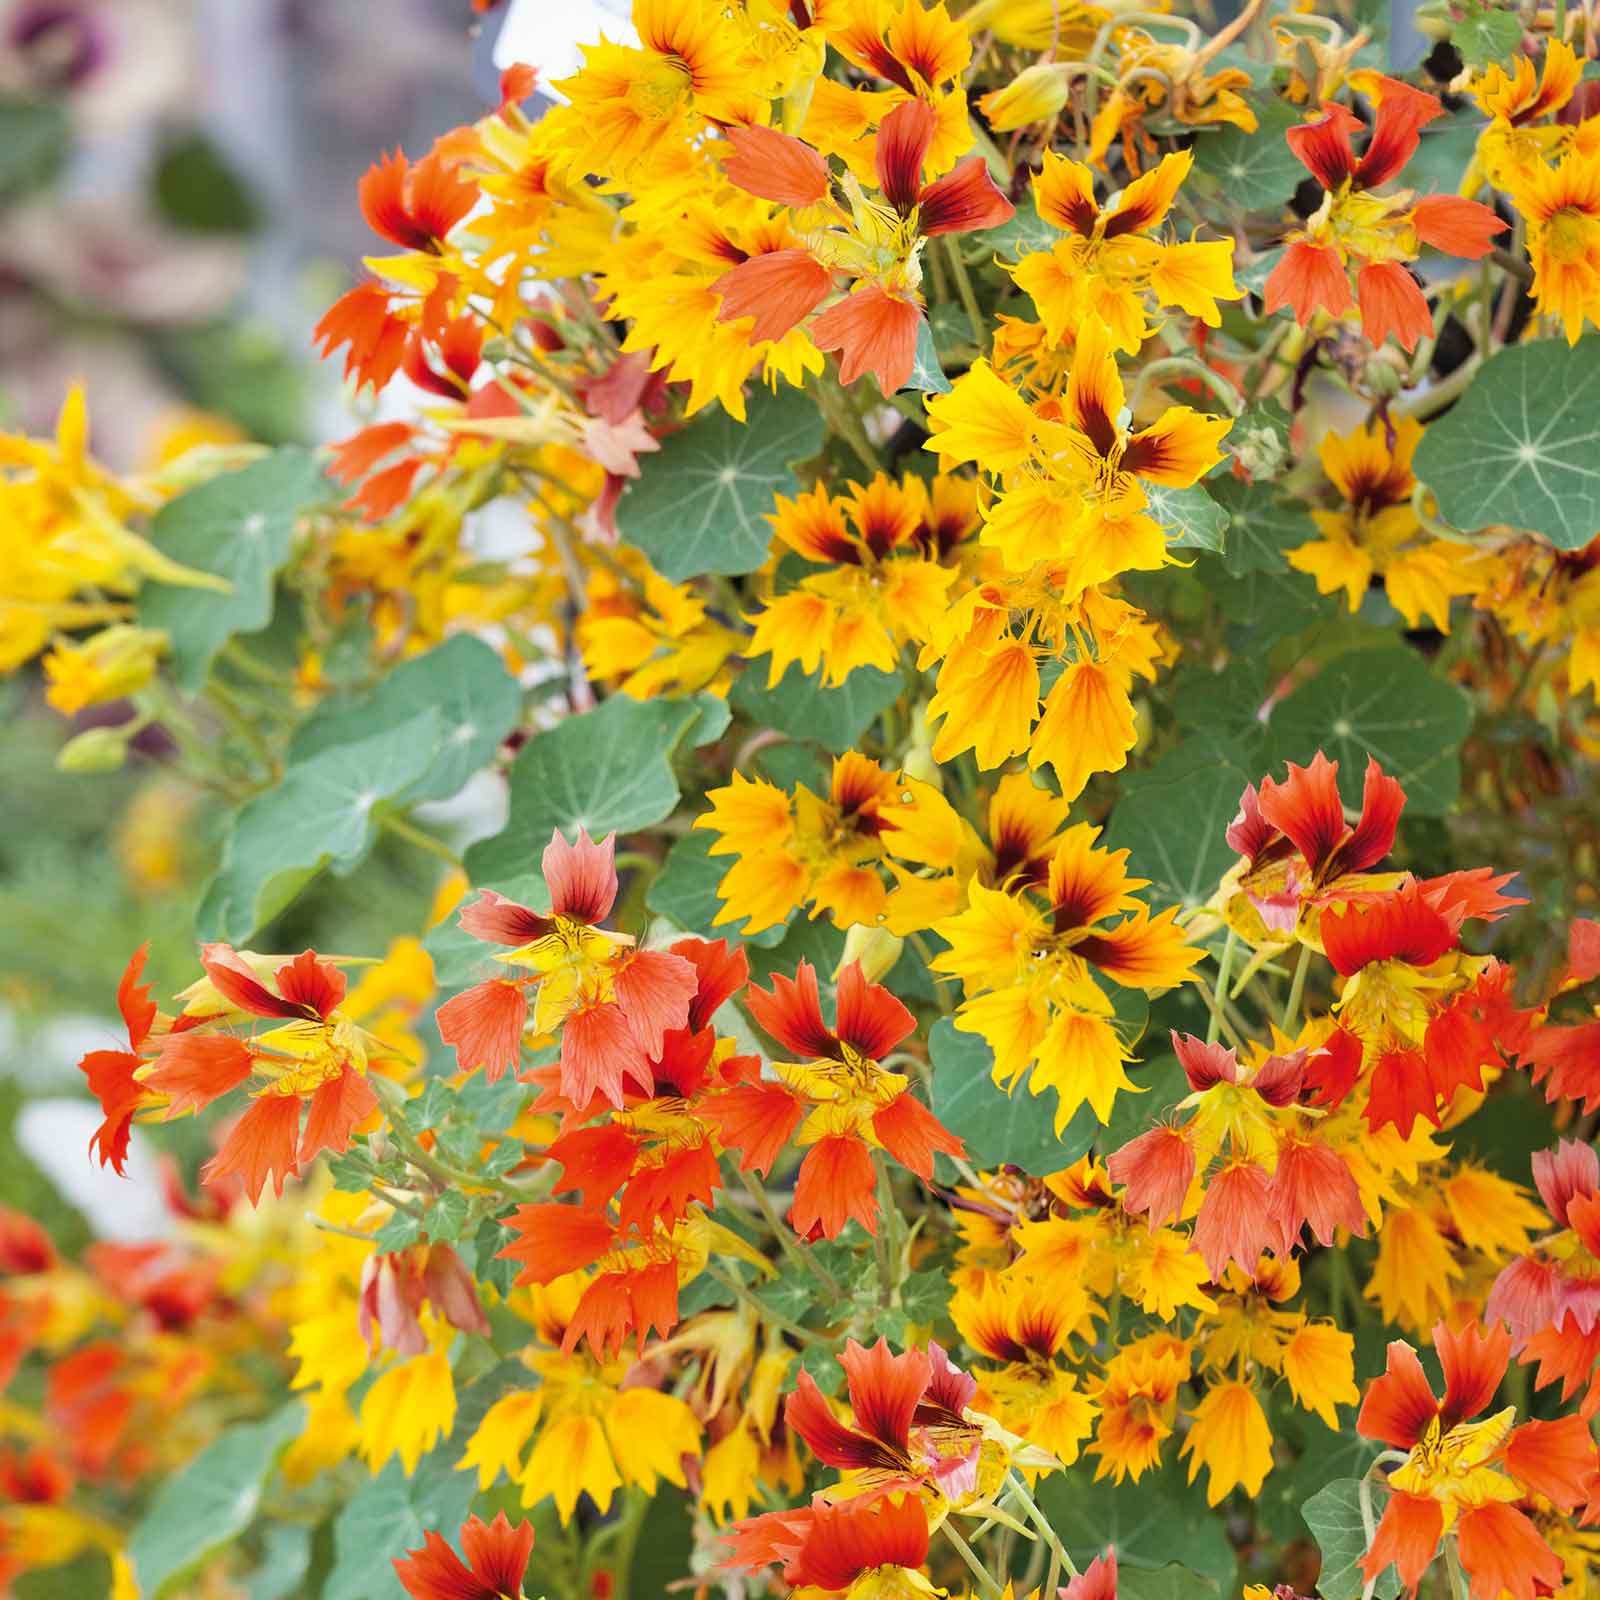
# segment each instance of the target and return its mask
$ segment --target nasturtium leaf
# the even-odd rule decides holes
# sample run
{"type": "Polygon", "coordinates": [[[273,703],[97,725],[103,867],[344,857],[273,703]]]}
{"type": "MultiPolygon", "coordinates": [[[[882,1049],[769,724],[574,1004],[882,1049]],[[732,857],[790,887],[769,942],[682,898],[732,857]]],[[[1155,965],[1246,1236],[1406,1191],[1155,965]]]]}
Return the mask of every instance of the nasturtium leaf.
{"type": "Polygon", "coordinates": [[[1193,739],[1162,758],[1146,771],[1125,779],[1102,843],[1107,847],[1129,849],[1132,869],[1151,882],[1144,894],[1154,908],[1176,904],[1190,911],[1208,901],[1223,873],[1233,864],[1236,855],[1226,843],[1225,832],[1237,811],[1241,793],[1254,776],[1225,743],[1193,739]]]}
{"type": "Polygon", "coordinates": [[[670,758],[700,731],[707,709],[699,699],[638,701],[619,693],[591,711],[569,717],[529,740],[519,753],[510,771],[510,814],[505,829],[471,847],[465,860],[473,883],[488,884],[534,871],[555,829],[571,840],[581,826],[596,840],[610,832],[627,833],[660,821],[674,810],[680,793],[670,758]]]}
{"type": "Polygon", "coordinates": [[[1202,1494],[1187,1485],[1174,1453],[1160,1467],[1144,1475],[1138,1483],[1113,1484],[1109,1479],[1094,1481],[1092,1465],[1087,1460],[1040,1480],[1037,1501],[1080,1570],[1114,1544],[1120,1569],[1141,1569],[1158,1572],[1170,1565],[1174,1551],[1182,1553],[1184,1566],[1229,1590],[1233,1583],[1237,1560],[1220,1518],[1205,1506],[1202,1494]]]}
{"type": "Polygon", "coordinates": [[[1475,72],[1482,72],[1487,66],[1506,62],[1518,52],[1523,33],[1522,19],[1515,9],[1505,9],[1489,0],[1466,0],[1465,10],[1450,25],[1450,41],[1459,53],[1465,67],[1475,72]]]}
{"type": "Polygon", "coordinates": [[[1230,626],[1230,636],[1240,648],[1261,651],[1277,640],[1293,635],[1332,616],[1343,602],[1320,595],[1311,576],[1284,566],[1273,570],[1252,569],[1239,576],[1230,575],[1224,563],[1202,556],[1195,570],[1230,626]]]}
{"type": "Polygon", "coordinates": [[[1427,427],[1414,458],[1415,474],[1435,495],[1443,519],[1468,532],[1497,524],[1532,531],[1562,550],[1577,550],[1592,540],[1600,526],[1600,336],[1590,335],[1573,346],[1549,339],[1504,349],[1485,361],[1454,408],[1427,427]]]}
{"type": "Polygon", "coordinates": [[[621,537],[642,551],[661,574],[674,582],[705,573],[744,574],[765,562],[771,538],[770,515],[776,493],[793,493],[798,485],[790,464],[815,457],[822,445],[822,417],[812,399],[802,391],[785,387],[774,394],[758,386],[748,402],[748,420],[742,423],[719,408],[705,413],[664,440],[660,452],[641,459],[641,477],[628,488],[615,510],[621,537]]]}
{"type": "Polygon", "coordinates": [[[1201,549],[1211,552],[1222,552],[1230,520],[1229,513],[1199,484],[1184,488],[1175,488],[1147,482],[1144,486],[1149,504],[1149,515],[1169,533],[1169,544],[1175,548],[1201,549]]]}
{"type": "Polygon", "coordinates": [[[303,1583],[311,1567],[312,1555],[312,1529],[304,1524],[283,1522],[266,1527],[261,1556],[248,1578],[245,1591],[249,1600],[278,1600],[303,1593],[303,1583]]]}
{"type": "Polygon", "coordinates": [[[858,667],[839,687],[824,687],[819,676],[804,674],[796,663],[789,666],[774,688],[766,688],[767,657],[758,658],[736,681],[730,695],[735,708],[752,721],[796,739],[812,741],[835,753],[851,749],[876,719],[902,693],[903,681],[899,673],[886,673],[872,667],[858,667]]]}
{"type": "Polygon", "coordinates": [[[1284,247],[1279,246],[1256,254],[1246,261],[1235,258],[1234,272],[1235,284],[1246,292],[1263,295],[1266,281],[1284,255],[1284,247]]]}
{"type": "Polygon", "coordinates": [[[406,1600],[406,1593],[395,1574],[391,1556],[422,1547],[426,1531],[458,1530],[471,1504],[476,1486],[474,1475],[454,1470],[461,1448],[445,1446],[427,1455],[409,1479],[398,1461],[391,1460],[377,1477],[363,1482],[334,1521],[334,1565],[321,1592],[323,1600],[406,1600]]]}
{"type": "MultiPolygon", "coordinates": [[[[1360,1480],[1345,1478],[1328,1484],[1305,1502],[1301,1514],[1321,1550],[1322,1565],[1316,1588],[1323,1600],[1361,1600],[1365,1583],[1359,1563],[1368,1548],[1366,1528],[1360,1505],[1360,1480]]],[[[1392,1566],[1379,1577],[1373,1592],[1377,1600],[1393,1600],[1400,1588],[1392,1566]]],[[[1375,1522],[1382,1509],[1382,1492],[1374,1490],[1372,1508],[1375,1522]]]]}
{"type": "Polygon", "coordinates": [[[1202,662],[1189,663],[1174,675],[1171,685],[1171,704],[1177,727],[1184,732],[1184,742],[1148,769],[1123,782],[1124,795],[1131,786],[1170,782],[1215,758],[1259,777],[1257,769],[1263,766],[1266,735],[1264,708],[1269,696],[1270,675],[1266,662],[1257,656],[1243,655],[1232,658],[1220,672],[1213,672],[1202,662]]]}
{"type": "Polygon", "coordinates": [[[1346,806],[1359,806],[1368,755],[1405,789],[1409,815],[1441,815],[1456,801],[1460,786],[1460,747],[1472,724],[1472,701],[1462,689],[1434,674],[1414,651],[1401,647],[1349,652],[1338,657],[1274,707],[1268,722],[1268,754],[1275,774],[1288,759],[1304,765],[1320,750],[1340,762],[1339,785],[1346,806]]]}
{"type": "Polygon", "coordinates": [[[275,576],[288,559],[297,516],[324,494],[322,468],[313,456],[300,448],[283,448],[250,465],[212,479],[168,502],[154,517],[150,538],[162,554],[182,565],[221,577],[230,585],[227,592],[150,582],[141,590],[138,605],[141,624],[166,631],[170,639],[174,671],[180,685],[192,693],[202,688],[213,660],[229,638],[265,627],[272,615],[275,576]]]}
{"type": "Polygon", "coordinates": [[[11,201],[29,190],[49,181],[66,158],[72,138],[72,119],[65,99],[42,99],[0,95],[0,201],[11,201]]]}
{"type": "Polygon", "coordinates": [[[519,720],[522,693],[495,651],[481,640],[462,633],[398,666],[370,694],[327,701],[296,731],[288,750],[291,765],[409,722],[428,707],[436,708],[443,733],[438,753],[423,778],[395,800],[406,805],[446,799],[455,794],[491,757],[519,720]]]}
{"type": "MultiPolygon", "coordinates": [[[[1286,553],[1319,537],[1306,505],[1290,498],[1272,483],[1243,483],[1231,478],[1219,478],[1208,490],[1231,518],[1222,557],[1223,567],[1234,577],[1256,572],[1281,574],[1287,571],[1286,553]]],[[[1297,574],[1313,595],[1315,591],[1308,577],[1297,574]]]]}
{"type": "Polygon", "coordinates": [[[227,1429],[181,1471],[164,1482],[129,1541],[127,1553],[144,1600],[156,1600],[208,1556],[227,1546],[249,1527],[259,1507],[264,1484],[280,1453],[304,1429],[305,1409],[297,1400],[262,1421],[235,1425],[227,1429]]]}
{"type": "Polygon", "coordinates": [[[736,858],[729,856],[712,857],[709,852],[715,838],[705,830],[695,830],[675,842],[646,893],[647,908],[666,917],[685,932],[709,939],[746,937],[751,944],[769,948],[782,943],[786,930],[782,923],[745,937],[734,924],[715,926],[715,919],[723,906],[716,887],[736,858]]]}
{"type": "Polygon", "coordinates": [[[1119,1568],[1116,1600],[1202,1600],[1208,1596],[1218,1596],[1221,1592],[1218,1579],[1203,1576],[1182,1565],[1172,1564],[1156,1569],[1145,1569],[1134,1567],[1119,1568]]]}
{"type": "Polygon", "coordinates": [[[936,1022],[928,1039],[933,1071],[931,1099],[933,1112],[948,1129],[966,1141],[969,1160],[981,1166],[1006,1163],[1040,1176],[1065,1168],[1088,1151],[1100,1126],[1091,1108],[1080,1106],[1058,1139],[1053,1130],[1056,1096],[1050,1091],[1035,1097],[1024,1082],[1016,1083],[1010,1096],[992,1081],[993,1052],[982,1036],[958,1030],[949,1018],[936,1022]]]}
{"type": "Polygon", "coordinates": [[[1023,255],[1049,250],[1064,237],[1063,233],[1040,216],[1031,192],[1017,203],[1014,216],[1002,225],[973,236],[974,243],[982,247],[983,254],[1015,262],[1023,255]]]}
{"type": "Polygon", "coordinates": [[[239,944],[285,907],[321,869],[347,874],[368,854],[383,805],[423,779],[435,762],[442,739],[438,711],[425,707],[416,717],[351,744],[333,747],[289,768],[280,784],[249,800],[237,814],[224,847],[222,862],[197,914],[197,935],[239,944]]]}
{"type": "Polygon", "coordinates": [[[1246,211],[1279,208],[1287,204],[1307,172],[1287,144],[1284,134],[1298,120],[1294,110],[1274,95],[1254,93],[1249,99],[1260,126],[1253,132],[1226,125],[1197,137],[1194,149],[1196,171],[1211,176],[1219,183],[1223,197],[1230,204],[1246,211]]]}
{"type": "MultiPolygon", "coordinates": [[[[1379,1452],[1379,1446],[1352,1431],[1334,1432],[1319,1419],[1296,1408],[1287,1392],[1278,1389],[1270,1396],[1268,1416],[1276,1438],[1293,1443],[1297,1453],[1292,1465],[1275,1468],[1255,1501],[1259,1519],[1274,1537],[1284,1542],[1305,1538],[1301,1507],[1335,1479],[1357,1478],[1367,1471],[1379,1452]]],[[[1354,1358],[1358,1374],[1367,1371],[1359,1347],[1354,1358]]]]}
{"type": "Polygon", "coordinates": [[[923,317],[919,326],[912,371],[905,387],[938,394],[949,393],[952,387],[942,368],[933,330],[928,320],[923,317]]]}

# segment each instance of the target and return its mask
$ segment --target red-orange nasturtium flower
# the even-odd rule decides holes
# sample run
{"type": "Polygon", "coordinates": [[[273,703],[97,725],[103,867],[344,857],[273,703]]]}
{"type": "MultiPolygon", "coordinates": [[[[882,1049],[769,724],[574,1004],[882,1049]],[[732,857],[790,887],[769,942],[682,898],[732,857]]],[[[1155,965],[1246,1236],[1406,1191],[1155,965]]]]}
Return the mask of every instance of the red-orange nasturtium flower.
{"type": "Polygon", "coordinates": [[[1407,1590],[1415,1590],[1445,1533],[1454,1531],[1474,1600],[1498,1600],[1507,1589],[1518,1600],[1530,1600],[1563,1584],[1563,1564],[1516,1502],[1537,1494],[1566,1511],[1588,1501],[1600,1479],[1596,1448],[1584,1421],[1576,1416],[1515,1426],[1512,1406],[1477,1423],[1470,1421],[1489,1406],[1505,1373],[1512,1337],[1503,1327],[1452,1329],[1441,1322],[1433,1332],[1445,1383],[1443,1399],[1434,1396],[1413,1347],[1400,1340],[1389,1344],[1386,1372],[1370,1385],[1357,1421],[1358,1433],[1407,1453],[1405,1461],[1389,1475],[1390,1497],[1361,1567],[1369,1582],[1394,1563],[1407,1590]]]}
{"type": "Polygon", "coordinates": [[[556,830],[542,856],[543,876],[551,894],[552,910],[543,915],[487,889],[459,915],[460,926],[479,940],[513,947],[495,959],[527,971],[527,976],[489,979],[440,1006],[436,1018],[442,1040],[453,1046],[463,1071],[483,1066],[491,1082],[517,1064],[530,1015],[529,988],[535,991],[531,1023],[540,1034],[562,1029],[561,1090],[568,1100],[583,1106],[597,1093],[620,1109],[629,1078],[647,1089],[651,1082],[650,1057],[659,1054],[666,1032],[684,1026],[697,983],[692,964],[667,952],[639,950],[630,936],[598,928],[612,910],[617,892],[613,835],[596,845],[581,827],[573,845],[556,830]]]}
{"type": "Polygon", "coordinates": [[[522,1600],[524,1579],[535,1539],[533,1527],[525,1520],[513,1526],[503,1511],[488,1525],[475,1515],[468,1518],[460,1530],[460,1542],[467,1561],[462,1561],[439,1532],[425,1531],[423,1547],[392,1561],[399,1581],[412,1600],[522,1600]]]}
{"type": "Polygon", "coordinates": [[[870,371],[885,394],[892,394],[910,379],[918,334],[924,322],[920,256],[926,238],[997,226],[1014,215],[1014,207],[995,185],[981,156],[971,156],[933,183],[923,184],[923,172],[936,131],[936,114],[924,100],[912,98],[884,117],[875,142],[875,165],[881,200],[870,200],[850,174],[839,181],[848,206],[832,199],[833,176],[823,156],[799,139],[770,128],[751,126],[728,130],[731,153],[723,165],[726,176],[746,192],[788,207],[820,225],[803,230],[804,243],[755,254],[732,268],[712,286],[722,299],[721,321],[755,315],[752,340],[777,340],[804,321],[846,278],[849,291],[809,323],[809,335],[819,349],[839,351],[839,379],[846,385],[870,371]]]}
{"type": "Polygon", "coordinates": [[[774,1063],[776,1080],[740,1084],[706,1100],[703,1109],[720,1127],[723,1144],[742,1153],[744,1169],[768,1167],[805,1118],[797,1142],[809,1147],[800,1167],[790,1219],[798,1232],[836,1236],[853,1216],[869,1232],[876,1232],[878,1216],[872,1150],[880,1147],[926,1182],[932,1179],[934,1152],[960,1156],[965,1147],[911,1094],[907,1078],[879,1064],[916,1026],[911,1013],[882,986],[867,983],[856,961],[838,975],[836,1027],[830,1028],[823,1018],[815,968],[801,960],[793,981],[775,973],[771,992],[752,987],[746,1000],[751,1014],[795,1059],[774,1063]]]}
{"type": "Polygon", "coordinates": [[[1408,352],[1432,332],[1432,314],[1406,263],[1416,258],[1423,243],[1468,260],[1483,257],[1506,226],[1487,205],[1450,195],[1417,196],[1407,189],[1380,196],[1377,192],[1399,175],[1417,149],[1421,128],[1444,112],[1437,97],[1375,72],[1352,73],[1351,82],[1376,103],[1372,139],[1358,158],[1351,138],[1364,126],[1348,108],[1335,102],[1325,104],[1319,116],[1287,131],[1290,148],[1325,191],[1322,205],[1303,227],[1290,233],[1284,255],[1265,283],[1265,306],[1269,313],[1287,305],[1303,327],[1319,309],[1338,317],[1358,302],[1364,331],[1376,346],[1392,333],[1408,352]]]}

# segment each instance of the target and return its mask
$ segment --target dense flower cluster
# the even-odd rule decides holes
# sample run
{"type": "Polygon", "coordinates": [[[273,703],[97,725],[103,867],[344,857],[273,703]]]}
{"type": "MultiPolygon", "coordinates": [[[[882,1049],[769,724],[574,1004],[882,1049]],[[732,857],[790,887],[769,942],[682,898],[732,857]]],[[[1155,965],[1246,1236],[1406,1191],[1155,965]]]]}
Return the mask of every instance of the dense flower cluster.
{"type": "Polygon", "coordinates": [[[554,86],[515,66],[487,116],[366,174],[359,209],[383,248],[316,330],[374,419],[327,452],[204,451],[142,481],[96,467],[76,395],[53,442],[0,442],[0,489],[21,541],[0,563],[0,668],[37,657],[56,711],[102,710],[63,751],[64,766],[114,768],[143,735],[214,802],[224,849],[197,916],[191,983],[159,1006],[136,953],[116,994],[126,1037],[82,1057],[103,1167],[199,1116],[210,1249],[94,1247],[76,1269],[23,1217],[0,1224],[0,1356],[45,1384],[35,1411],[71,1443],[0,1455],[6,1574],[103,1552],[123,1600],[243,1580],[276,1523],[332,1521],[301,1573],[352,1595],[376,1572],[418,1600],[694,1592],[856,1600],[1113,1600],[1150,1582],[1278,1600],[1448,1588],[1455,1600],[1586,1600],[1600,1549],[1600,1028],[1593,794],[1600,631],[1592,386],[1600,383],[1600,144],[1566,7],[1534,18],[1514,60],[1389,77],[1365,32],[1251,3],[1211,36],[1184,15],[1009,0],[635,0],[631,26],[554,86]],[[171,1470],[201,1450],[197,1476],[260,1451],[222,1547],[77,1509],[73,1481],[171,1470]],[[330,878],[358,900],[379,846],[450,861],[431,908],[374,964],[317,907],[330,878]],[[283,1212],[302,1254],[259,1318],[247,1219],[283,1212]],[[159,1394],[207,1403],[237,1392],[242,1430],[173,1442],[147,1416],[159,1394]],[[506,807],[459,858],[445,802],[475,778],[506,807]],[[280,1412],[233,1369],[267,1325],[280,1412]]]}

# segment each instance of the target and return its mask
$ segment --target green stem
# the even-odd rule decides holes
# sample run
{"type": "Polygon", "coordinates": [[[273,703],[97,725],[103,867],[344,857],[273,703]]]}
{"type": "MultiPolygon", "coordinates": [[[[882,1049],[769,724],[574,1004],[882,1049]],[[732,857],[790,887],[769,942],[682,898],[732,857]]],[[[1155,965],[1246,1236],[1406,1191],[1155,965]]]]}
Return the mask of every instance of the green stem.
{"type": "Polygon", "coordinates": [[[1297,1030],[1300,1009],[1312,948],[1307,944],[1302,943],[1282,1017],[1281,1026],[1283,1032],[1292,1038],[1297,1030]]]}
{"type": "Polygon", "coordinates": [[[1203,363],[1189,356],[1169,356],[1153,361],[1140,371],[1128,401],[1130,410],[1136,412],[1140,399],[1155,380],[1168,376],[1192,378],[1204,384],[1225,407],[1232,416],[1238,417],[1245,408],[1245,402],[1239,390],[1227,379],[1203,363]]]}
{"type": "MultiPolygon", "coordinates": [[[[941,981],[936,973],[934,984],[935,997],[942,1014],[949,1015],[955,1006],[949,982],[941,981]]],[[[935,957],[923,934],[916,932],[907,935],[907,939],[924,963],[931,971],[935,957]]]]}
{"type": "Polygon", "coordinates": [[[798,1268],[815,1276],[831,1297],[843,1298],[843,1289],[820,1262],[800,1246],[793,1232],[781,1218],[762,1185],[755,1180],[749,1172],[741,1170],[740,1176],[753,1202],[774,1235],[782,1252],[798,1268]]]}
{"type": "Polygon", "coordinates": [[[1219,960],[1213,992],[1213,1001],[1206,1043],[1215,1044],[1224,1021],[1223,1010],[1226,1001],[1227,985],[1236,949],[1238,936],[1235,929],[1230,924],[1223,951],[1219,960]]]}
{"type": "Polygon", "coordinates": [[[729,1290],[741,1304],[745,1305],[759,1318],[788,1333],[799,1341],[807,1343],[828,1343],[826,1338],[756,1300],[743,1283],[713,1262],[708,1262],[705,1270],[709,1276],[729,1290]]]}
{"type": "Polygon", "coordinates": [[[385,812],[380,819],[380,825],[383,830],[435,856],[457,870],[465,870],[461,858],[444,842],[398,814],[385,812]]]}
{"type": "Polygon", "coordinates": [[[989,346],[986,326],[971,281],[961,257],[953,236],[947,235],[943,240],[944,252],[956,284],[957,292],[971,327],[974,340],[979,353],[985,352],[989,346]]]}
{"type": "Polygon", "coordinates": [[[880,1303],[886,1308],[894,1304],[898,1294],[902,1264],[901,1218],[890,1180],[887,1163],[880,1151],[873,1151],[873,1159],[876,1169],[878,1202],[882,1216],[883,1252],[880,1258],[880,1303]]]}
{"type": "Polygon", "coordinates": [[[817,384],[815,392],[825,419],[833,429],[849,446],[858,459],[869,472],[875,474],[882,470],[882,461],[865,433],[850,401],[843,388],[827,376],[817,384]]]}
{"type": "MultiPolygon", "coordinates": [[[[1052,1553],[1052,1571],[1057,1566],[1064,1566],[1069,1576],[1078,1577],[1078,1571],[1053,1528],[1025,1485],[1020,1473],[1013,1469],[1009,1474],[1010,1487],[1043,1539],[1048,1543],[1052,1553]]],[[[1054,1597],[1054,1581],[1045,1590],[1047,1596],[1054,1597]]]]}
{"type": "Polygon", "coordinates": [[[951,1544],[977,1581],[980,1592],[990,1600],[1000,1600],[1001,1591],[999,1585],[966,1541],[951,1525],[948,1520],[941,1524],[940,1530],[951,1544]]]}
{"type": "Polygon", "coordinates": [[[247,675],[261,682],[277,686],[293,685],[294,679],[292,674],[273,667],[259,659],[235,638],[223,646],[222,657],[247,675]]]}

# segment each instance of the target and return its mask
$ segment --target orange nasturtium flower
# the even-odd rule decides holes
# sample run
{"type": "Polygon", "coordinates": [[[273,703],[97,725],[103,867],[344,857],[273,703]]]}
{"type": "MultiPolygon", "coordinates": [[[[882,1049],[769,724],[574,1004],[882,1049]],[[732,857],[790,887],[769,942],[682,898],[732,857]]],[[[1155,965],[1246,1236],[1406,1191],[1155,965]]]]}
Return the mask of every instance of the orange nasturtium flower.
{"type": "Polygon", "coordinates": [[[1417,196],[1410,190],[1376,193],[1398,176],[1418,148],[1421,128],[1444,112],[1439,99],[1400,81],[1370,72],[1353,74],[1350,81],[1376,103],[1372,140],[1358,159],[1351,138],[1364,126],[1350,110],[1337,102],[1325,104],[1319,116],[1287,131],[1289,146],[1325,191],[1323,203],[1303,227],[1290,233],[1284,255],[1265,283],[1265,305],[1269,313],[1287,305],[1303,328],[1318,310],[1339,318],[1358,301],[1363,329],[1375,346],[1392,334],[1408,353],[1432,331],[1432,313],[1406,266],[1425,243],[1468,260],[1483,257],[1506,226],[1487,205],[1450,195],[1417,196]],[[1354,296],[1348,277],[1357,276],[1354,296]]]}
{"type": "Polygon", "coordinates": [[[1389,1475],[1389,1500],[1361,1566],[1369,1582],[1393,1562],[1406,1589],[1415,1589],[1447,1533],[1453,1533],[1475,1600],[1489,1600],[1507,1590],[1531,1597],[1536,1587],[1554,1592],[1563,1582],[1563,1564],[1518,1504],[1537,1494],[1566,1512],[1586,1503],[1600,1482],[1594,1445],[1585,1421],[1576,1415],[1515,1426],[1514,1406],[1472,1423],[1491,1402],[1506,1370],[1512,1339],[1505,1327],[1452,1329],[1441,1322],[1433,1332],[1445,1383],[1443,1399],[1434,1396],[1413,1347],[1399,1340],[1389,1344],[1386,1372],[1370,1385],[1357,1422],[1358,1432],[1406,1453],[1405,1461],[1389,1475]]]}
{"type": "Polygon", "coordinates": [[[836,274],[848,280],[849,291],[808,323],[808,332],[818,349],[839,351],[841,383],[851,384],[864,372],[871,372],[886,396],[903,387],[912,373],[916,343],[924,322],[920,256],[926,238],[996,226],[1014,215],[1014,207],[995,186],[980,155],[969,157],[940,179],[924,184],[923,174],[936,129],[935,113],[922,99],[910,99],[885,117],[875,143],[878,198],[869,198],[852,174],[835,179],[822,155],[796,137],[757,125],[729,130],[732,153],[723,166],[728,179],[747,192],[790,208],[803,244],[753,255],[728,271],[714,286],[723,300],[723,321],[755,314],[752,340],[777,339],[806,320],[837,288],[836,274]],[[845,199],[833,198],[835,180],[845,199]]]}
{"type": "Polygon", "coordinates": [[[426,1531],[423,1546],[393,1560],[396,1576],[412,1600],[522,1600],[523,1582],[535,1539],[533,1527],[525,1520],[513,1526],[502,1510],[489,1525],[473,1514],[460,1528],[460,1544],[467,1560],[463,1561],[438,1532],[426,1531]]]}
{"type": "Polygon", "coordinates": [[[495,959],[527,971],[528,977],[492,978],[447,1001],[436,1013],[442,1040],[453,1046],[463,1071],[483,1065],[491,1082],[517,1064],[530,1015],[529,988],[535,992],[531,1021],[541,1035],[562,1027],[561,1092],[581,1106],[598,1092],[618,1108],[624,1103],[625,1078],[650,1085],[649,1058],[660,1052],[666,1031],[684,1026],[696,988],[696,972],[689,962],[665,952],[638,949],[630,936],[598,927],[610,915],[617,893],[613,835],[596,845],[581,827],[573,845],[556,830],[542,856],[543,877],[553,900],[549,914],[538,913],[489,890],[459,915],[461,928],[481,940],[512,947],[495,959]]]}

